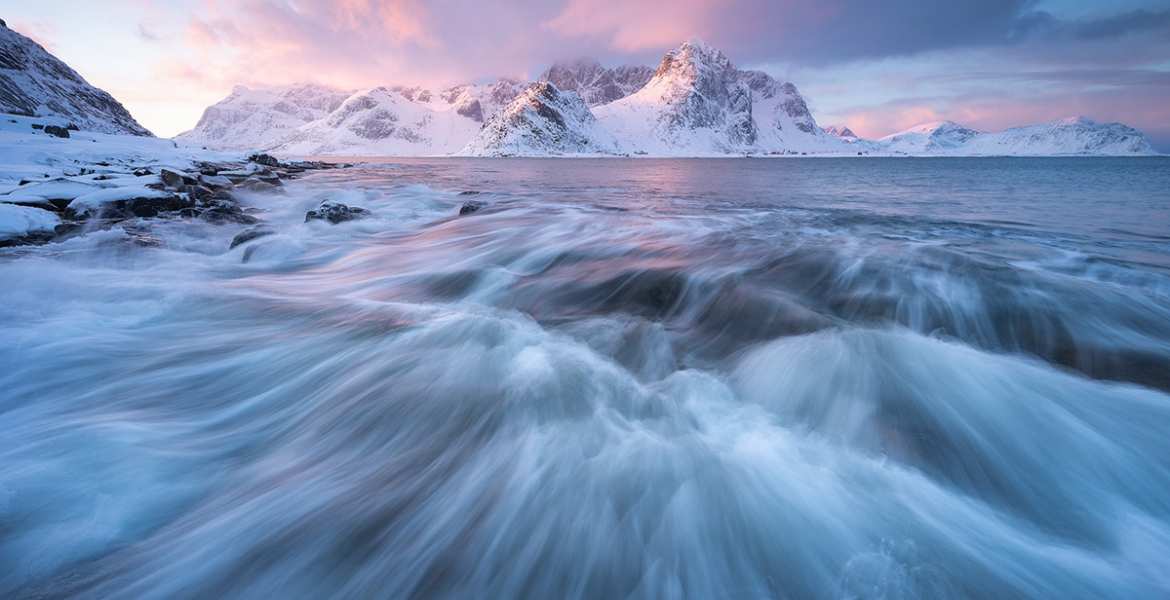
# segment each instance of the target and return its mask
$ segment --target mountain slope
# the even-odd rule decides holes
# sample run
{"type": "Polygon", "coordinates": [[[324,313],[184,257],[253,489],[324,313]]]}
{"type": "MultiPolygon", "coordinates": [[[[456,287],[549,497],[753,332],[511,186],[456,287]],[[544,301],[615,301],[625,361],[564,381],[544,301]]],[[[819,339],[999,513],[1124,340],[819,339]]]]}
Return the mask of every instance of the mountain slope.
{"type": "Polygon", "coordinates": [[[306,124],[327,116],[339,107],[353,93],[310,84],[276,86],[261,90],[252,90],[243,86],[236,86],[228,97],[205,110],[200,120],[193,129],[178,135],[175,139],[221,151],[262,149],[273,141],[306,124]]]}
{"type": "Polygon", "coordinates": [[[102,133],[153,136],[150,132],[139,124],[121,104],[106,92],[90,85],[75,71],[30,39],[10,29],[0,19],[0,112],[29,117],[55,117],[73,124],[83,130],[102,133]]]}
{"type": "Polygon", "coordinates": [[[506,106],[496,112],[480,129],[476,136],[459,154],[475,156],[500,156],[504,155],[535,156],[555,154],[601,154],[617,152],[617,140],[601,127],[580,95],[571,91],[560,91],[553,83],[545,81],[532,84],[526,91],[506,106]]]}

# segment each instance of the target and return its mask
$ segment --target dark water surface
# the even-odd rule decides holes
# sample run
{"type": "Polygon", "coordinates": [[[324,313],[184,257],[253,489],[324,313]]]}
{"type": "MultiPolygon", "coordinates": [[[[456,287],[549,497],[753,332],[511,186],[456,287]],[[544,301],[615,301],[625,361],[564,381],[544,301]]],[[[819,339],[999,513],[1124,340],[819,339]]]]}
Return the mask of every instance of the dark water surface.
{"type": "Polygon", "coordinates": [[[49,246],[0,253],[0,598],[1153,598],[1170,596],[1170,179],[1170,158],[1068,159],[401,160],[309,175],[274,194],[243,198],[276,233],[228,251],[238,227],[169,220],[101,232],[49,246]],[[325,197],[373,211],[371,218],[337,225],[303,219],[325,197]],[[457,216],[468,200],[484,208],[457,216]]]}

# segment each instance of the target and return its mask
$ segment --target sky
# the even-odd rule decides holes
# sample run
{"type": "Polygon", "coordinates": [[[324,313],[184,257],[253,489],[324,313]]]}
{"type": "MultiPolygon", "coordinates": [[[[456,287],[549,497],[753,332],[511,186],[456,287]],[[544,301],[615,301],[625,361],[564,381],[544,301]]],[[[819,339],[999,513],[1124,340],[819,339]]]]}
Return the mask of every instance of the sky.
{"type": "Polygon", "coordinates": [[[553,62],[591,57],[609,66],[624,64],[657,65],[665,53],[693,35],[724,51],[738,67],[763,70],[800,88],[820,126],[847,125],[862,137],[877,138],[925,122],[949,119],[978,130],[993,131],[1080,115],[1101,122],[1120,121],[1145,132],[1158,150],[1170,153],[1170,0],[653,0],[11,0],[0,0],[0,15],[11,28],[38,41],[92,83],[116,96],[146,128],[168,138],[194,126],[205,107],[219,101],[239,83],[254,88],[283,83],[316,83],[354,90],[382,85],[420,85],[437,88],[463,83],[486,83],[503,76],[534,79],[553,62]]]}

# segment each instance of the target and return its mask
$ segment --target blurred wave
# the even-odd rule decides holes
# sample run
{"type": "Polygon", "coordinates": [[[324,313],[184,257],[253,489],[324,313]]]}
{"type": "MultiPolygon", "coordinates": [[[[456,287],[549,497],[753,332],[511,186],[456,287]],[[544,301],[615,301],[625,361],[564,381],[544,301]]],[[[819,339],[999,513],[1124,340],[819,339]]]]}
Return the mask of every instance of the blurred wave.
{"type": "Polygon", "coordinates": [[[1119,162],[1071,161],[406,161],[310,176],[278,195],[244,199],[277,232],[228,251],[237,229],[176,220],[148,226],[160,244],[143,248],[122,228],[0,257],[0,591],[13,598],[689,597],[706,598],[1148,598],[1170,595],[1170,446],[1170,243],[1136,221],[1165,219],[1167,169],[1158,159],[1119,162]],[[370,209],[371,218],[337,225],[303,220],[324,197],[370,209]],[[469,189],[485,209],[457,216],[469,189]],[[1060,215],[1026,194],[1060,197],[1060,215]],[[1010,187],[1017,206],[989,211],[1010,187]],[[1098,205],[1113,193],[1115,218],[1098,205]]]}

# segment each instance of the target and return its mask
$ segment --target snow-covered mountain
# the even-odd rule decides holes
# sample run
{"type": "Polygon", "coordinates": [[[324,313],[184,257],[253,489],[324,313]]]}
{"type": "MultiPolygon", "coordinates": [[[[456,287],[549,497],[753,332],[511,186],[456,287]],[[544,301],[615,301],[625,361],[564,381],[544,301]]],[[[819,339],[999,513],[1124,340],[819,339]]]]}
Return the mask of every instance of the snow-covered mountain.
{"type": "Polygon", "coordinates": [[[543,81],[532,84],[523,94],[496,112],[480,129],[476,136],[459,154],[474,156],[500,156],[504,155],[535,156],[562,154],[612,154],[618,151],[618,141],[600,125],[581,96],[575,91],[561,91],[551,82],[543,81]]]}
{"type": "Polygon", "coordinates": [[[459,113],[457,104],[449,103],[428,91],[416,89],[394,91],[383,86],[352,95],[325,117],[305,124],[271,142],[261,149],[283,155],[302,156],[327,155],[370,156],[442,155],[458,151],[473,137],[479,125],[474,119],[459,113]]]}
{"type": "Polygon", "coordinates": [[[194,129],[178,135],[175,139],[221,151],[263,149],[273,141],[306,124],[326,117],[340,106],[353,93],[311,84],[277,86],[261,90],[251,90],[244,86],[236,86],[225,99],[207,108],[194,129]]]}
{"type": "Polygon", "coordinates": [[[90,85],[75,71],[30,39],[10,29],[0,19],[0,112],[27,117],[53,117],[74,125],[83,130],[102,133],[152,136],[150,132],[139,124],[121,104],[106,92],[90,85]]]}
{"type": "Polygon", "coordinates": [[[1119,123],[1099,124],[1082,117],[1073,117],[1049,123],[1015,128],[998,133],[978,132],[949,121],[924,124],[883,138],[871,143],[875,150],[884,152],[917,155],[994,156],[1011,155],[1026,156],[1081,155],[1156,155],[1143,133],[1119,123]]]}
{"type": "Polygon", "coordinates": [[[722,52],[693,37],[667,54],[657,68],[625,66],[611,69],[591,61],[554,65],[538,78],[543,87],[504,77],[491,85],[461,85],[436,92],[420,87],[382,87],[353,94],[310,85],[284,86],[256,91],[240,88],[206,111],[196,128],[177,139],[221,150],[257,150],[286,155],[392,156],[461,154],[484,155],[612,153],[657,156],[719,156],[740,154],[881,155],[1114,155],[1155,154],[1142,134],[1121,124],[1097,124],[1080,117],[993,134],[975,131],[952,122],[929,123],[877,140],[860,139],[847,126],[820,128],[794,84],[778,81],[764,72],[740,70],[722,52]]]}
{"type": "Polygon", "coordinates": [[[556,64],[549,68],[538,80],[553,83],[560,91],[571,91],[579,93],[589,107],[601,106],[624,98],[642,89],[651,79],[656,71],[652,67],[623,65],[613,69],[606,68],[596,61],[583,60],[573,63],[556,64]]]}
{"type": "Polygon", "coordinates": [[[596,115],[604,127],[615,135],[627,151],[657,155],[711,155],[752,152],[830,151],[838,149],[837,140],[828,136],[817,126],[800,94],[792,83],[780,83],[763,72],[738,70],[724,54],[696,38],[692,38],[666,55],[649,82],[636,93],[596,109],[596,115]]]}
{"type": "Polygon", "coordinates": [[[850,129],[846,126],[842,125],[843,126],[831,126],[824,128],[824,132],[828,135],[843,138],[857,138],[858,136],[850,129]]]}

